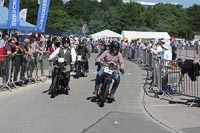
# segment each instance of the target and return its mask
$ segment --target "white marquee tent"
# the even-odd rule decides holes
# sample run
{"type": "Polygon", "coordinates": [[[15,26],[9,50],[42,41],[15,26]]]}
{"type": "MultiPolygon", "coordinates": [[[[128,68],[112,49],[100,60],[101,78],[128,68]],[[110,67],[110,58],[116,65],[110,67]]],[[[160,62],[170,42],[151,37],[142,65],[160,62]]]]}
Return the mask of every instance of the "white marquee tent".
{"type": "Polygon", "coordinates": [[[121,35],[117,33],[107,29],[108,30],[105,30],[95,33],[89,36],[92,37],[90,38],[96,39],[108,37],[115,38],[120,38],[121,40],[121,35]]]}
{"type": "Polygon", "coordinates": [[[152,32],[136,31],[122,31],[122,39],[128,39],[128,41],[132,41],[130,40],[139,38],[144,39],[153,39],[151,38],[155,39],[159,39],[161,38],[166,39],[170,39],[170,37],[168,33],[166,32],[152,32]]]}

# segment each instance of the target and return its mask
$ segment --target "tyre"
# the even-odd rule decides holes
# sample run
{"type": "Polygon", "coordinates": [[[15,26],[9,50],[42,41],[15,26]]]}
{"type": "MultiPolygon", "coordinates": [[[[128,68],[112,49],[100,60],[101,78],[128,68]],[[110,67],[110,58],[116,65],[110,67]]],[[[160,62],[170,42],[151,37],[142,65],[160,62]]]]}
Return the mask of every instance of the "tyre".
{"type": "Polygon", "coordinates": [[[54,80],[53,81],[51,91],[52,91],[51,94],[51,98],[54,98],[56,95],[56,91],[59,84],[58,83],[58,76],[55,76],[54,80]]]}
{"type": "Polygon", "coordinates": [[[76,66],[76,78],[79,78],[80,76],[80,64],[79,62],[76,66]]]}
{"type": "Polygon", "coordinates": [[[104,83],[101,89],[101,91],[99,97],[99,106],[102,107],[103,107],[109,92],[110,84],[106,83],[104,83]]]}
{"type": "Polygon", "coordinates": [[[85,77],[86,75],[85,63],[84,65],[83,63],[81,68],[82,72],[82,76],[85,77]]]}

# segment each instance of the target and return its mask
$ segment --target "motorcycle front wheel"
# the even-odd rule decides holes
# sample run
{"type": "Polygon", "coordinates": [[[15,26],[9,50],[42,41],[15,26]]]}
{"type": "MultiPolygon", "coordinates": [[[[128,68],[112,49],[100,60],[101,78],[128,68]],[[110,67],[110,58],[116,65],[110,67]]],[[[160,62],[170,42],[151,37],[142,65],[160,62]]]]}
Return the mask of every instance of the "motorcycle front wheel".
{"type": "Polygon", "coordinates": [[[109,92],[110,84],[111,83],[104,83],[102,86],[101,91],[99,97],[99,106],[102,107],[103,107],[109,92]]]}
{"type": "Polygon", "coordinates": [[[51,94],[51,98],[54,98],[56,95],[56,91],[59,84],[58,83],[58,76],[55,76],[52,84],[52,87],[51,92],[52,90],[51,94]]]}
{"type": "Polygon", "coordinates": [[[79,78],[80,76],[80,70],[81,72],[80,68],[81,70],[79,62],[76,66],[76,78],[79,78]]]}

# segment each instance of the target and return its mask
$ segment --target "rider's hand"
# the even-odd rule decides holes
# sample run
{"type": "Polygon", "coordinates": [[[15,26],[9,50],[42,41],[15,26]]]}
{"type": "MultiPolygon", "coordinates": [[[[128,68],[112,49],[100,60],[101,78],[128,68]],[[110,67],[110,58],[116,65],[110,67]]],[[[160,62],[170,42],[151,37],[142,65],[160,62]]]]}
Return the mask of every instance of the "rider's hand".
{"type": "Polygon", "coordinates": [[[99,66],[100,64],[100,62],[95,62],[95,66],[99,66]]]}
{"type": "Polygon", "coordinates": [[[124,69],[119,69],[119,70],[123,75],[124,73],[124,69]]]}
{"type": "Polygon", "coordinates": [[[73,65],[76,63],[73,61],[70,63],[73,65]]]}
{"type": "Polygon", "coordinates": [[[48,58],[48,61],[52,61],[52,59],[50,58],[48,58]]]}

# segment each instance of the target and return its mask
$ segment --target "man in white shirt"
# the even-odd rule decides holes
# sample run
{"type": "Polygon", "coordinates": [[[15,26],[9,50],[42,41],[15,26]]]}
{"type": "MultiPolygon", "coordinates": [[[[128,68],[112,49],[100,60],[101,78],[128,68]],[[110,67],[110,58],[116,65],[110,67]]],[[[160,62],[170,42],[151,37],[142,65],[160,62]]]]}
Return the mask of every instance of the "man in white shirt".
{"type": "Polygon", "coordinates": [[[151,48],[152,53],[156,54],[157,55],[161,55],[161,54],[163,50],[161,46],[161,42],[157,42],[156,45],[156,49],[151,48]]]}
{"type": "MultiPolygon", "coordinates": [[[[70,65],[75,63],[76,59],[76,55],[77,55],[74,48],[70,46],[70,39],[67,37],[63,37],[62,40],[62,45],[53,52],[48,59],[49,61],[57,57],[60,57],[65,59],[67,65],[65,67],[65,79],[64,81],[66,85],[65,90],[66,88],[66,92],[67,94],[69,89],[70,90],[69,86],[70,76],[70,65]]],[[[52,74],[52,79],[53,79],[55,75],[54,74],[53,72],[52,74]]]]}
{"type": "Polygon", "coordinates": [[[172,51],[170,49],[170,45],[168,44],[163,44],[162,46],[164,49],[163,60],[171,61],[172,59],[172,51]]]}

